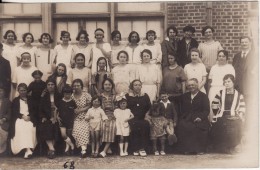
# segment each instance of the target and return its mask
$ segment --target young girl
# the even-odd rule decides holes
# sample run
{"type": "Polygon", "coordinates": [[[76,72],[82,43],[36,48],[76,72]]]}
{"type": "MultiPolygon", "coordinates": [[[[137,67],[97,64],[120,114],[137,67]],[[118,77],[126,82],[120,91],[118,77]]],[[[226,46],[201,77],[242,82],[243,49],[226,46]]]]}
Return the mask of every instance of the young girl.
{"type": "Polygon", "coordinates": [[[117,130],[116,135],[119,135],[119,140],[120,156],[127,156],[128,154],[128,150],[127,152],[128,146],[128,140],[130,132],[128,121],[134,118],[134,116],[131,112],[130,109],[127,109],[127,101],[125,97],[125,96],[120,95],[122,96],[117,96],[116,99],[118,102],[118,106],[119,108],[114,110],[114,115],[116,119],[116,126],[117,130]]]}
{"type": "Polygon", "coordinates": [[[91,101],[92,108],[89,109],[85,117],[86,120],[90,122],[90,127],[91,139],[92,143],[91,144],[92,148],[92,152],[91,156],[93,157],[97,157],[98,155],[100,143],[100,133],[101,121],[104,121],[108,119],[103,109],[100,107],[102,102],[101,98],[97,96],[94,96],[91,101]]]}
{"type": "Polygon", "coordinates": [[[58,118],[61,134],[61,135],[64,140],[66,144],[65,153],[65,155],[69,155],[73,154],[74,150],[74,145],[71,140],[72,131],[74,119],[75,114],[74,111],[77,107],[75,102],[76,101],[72,100],[71,96],[73,92],[72,88],[68,85],[67,85],[63,88],[62,92],[64,97],[63,98],[59,103],[58,108],[58,114],[59,112],[58,118]],[[71,153],[70,150],[69,150],[71,147],[71,153]]]}
{"type": "Polygon", "coordinates": [[[67,73],[66,69],[67,69],[65,64],[61,63],[59,64],[58,64],[53,74],[51,76],[50,75],[48,79],[54,79],[55,81],[55,85],[57,89],[57,91],[60,95],[62,93],[62,89],[65,85],[67,80],[67,76],[66,71],[67,73]]]}
{"type": "Polygon", "coordinates": [[[97,61],[97,72],[92,75],[92,89],[93,87],[92,93],[98,95],[99,97],[102,92],[102,83],[106,78],[110,78],[111,76],[111,75],[107,70],[107,63],[105,58],[104,57],[100,57],[97,61]]]}
{"type": "Polygon", "coordinates": [[[55,54],[54,64],[57,65],[60,63],[64,63],[65,64],[67,68],[67,72],[65,73],[68,73],[71,67],[72,62],[73,64],[73,59],[72,54],[73,46],[69,44],[69,41],[71,41],[70,34],[69,32],[65,31],[61,31],[61,35],[60,39],[62,42],[62,43],[58,45],[54,48],[55,54]]]}
{"type": "Polygon", "coordinates": [[[128,55],[126,51],[120,51],[117,56],[117,60],[119,61],[119,64],[113,68],[112,73],[113,80],[115,84],[115,88],[116,94],[121,94],[121,92],[123,92],[128,93],[129,89],[129,85],[131,81],[133,81],[135,77],[135,73],[132,71],[131,70],[128,64],[127,65],[128,59],[128,55]]]}

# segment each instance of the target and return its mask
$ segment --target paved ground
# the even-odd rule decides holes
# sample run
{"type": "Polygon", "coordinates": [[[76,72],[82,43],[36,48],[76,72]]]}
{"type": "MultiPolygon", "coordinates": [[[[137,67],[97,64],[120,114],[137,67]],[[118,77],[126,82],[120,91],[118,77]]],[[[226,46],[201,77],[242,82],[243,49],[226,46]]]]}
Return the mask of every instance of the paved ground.
{"type": "Polygon", "coordinates": [[[52,160],[48,159],[44,157],[35,157],[30,160],[25,160],[20,157],[5,157],[0,158],[0,168],[3,169],[63,169],[63,166],[66,161],[74,161],[75,168],[80,169],[102,169],[107,168],[118,169],[124,169],[128,168],[132,169],[144,169],[151,168],[155,169],[160,168],[167,168],[171,169],[182,168],[254,168],[258,167],[258,156],[254,154],[238,153],[232,155],[228,154],[223,154],[209,153],[211,154],[199,155],[177,155],[169,154],[165,156],[159,156],[149,155],[146,157],[127,156],[127,157],[114,156],[110,156],[105,158],[89,158],[89,157],[82,159],[76,156],[70,157],[58,157],[52,160]]]}

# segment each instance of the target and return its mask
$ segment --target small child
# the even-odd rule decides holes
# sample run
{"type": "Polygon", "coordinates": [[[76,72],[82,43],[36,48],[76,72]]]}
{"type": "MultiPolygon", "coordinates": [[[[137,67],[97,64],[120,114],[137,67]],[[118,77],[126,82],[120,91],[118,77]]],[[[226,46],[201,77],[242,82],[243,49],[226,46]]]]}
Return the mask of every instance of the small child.
{"type": "Polygon", "coordinates": [[[114,114],[114,115],[116,119],[116,129],[117,127],[116,135],[119,135],[119,140],[120,156],[127,156],[128,154],[128,139],[130,134],[130,130],[128,121],[134,118],[134,116],[131,112],[130,109],[127,109],[127,101],[125,97],[126,96],[117,96],[116,99],[118,103],[118,107],[120,108],[115,109],[114,114]]]}
{"type": "Polygon", "coordinates": [[[71,140],[70,136],[72,135],[72,131],[74,119],[75,110],[77,107],[77,106],[74,100],[72,100],[71,96],[73,92],[72,88],[68,85],[65,85],[62,91],[64,97],[63,98],[60,102],[58,106],[58,114],[59,112],[58,119],[59,125],[60,127],[61,135],[64,140],[66,144],[65,153],[65,155],[72,155],[74,152],[74,145],[71,140]],[[71,150],[68,149],[72,148],[71,149],[71,150]]]}
{"type": "Polygon", "coordinates": [[[161,91],[160,98],[161,99],[159,103],[159,110],[160,114],[166,118],[168,122],[167,129],[168,139],[169,145],[173,145],[172,144],[177,142],[177,139],[174,133],[174,127],[176,127],[177,119],[177,113],[175,109],[175,107],[173,103],[169,101],[169,97],[167,93],[163,91],[161,91]]]}
{"type": "Polygon", "coordinates": [[[91,156],[96,158],[98,156],[100,143],[100,131],[101,121],[104,121],[108,119],[103,109],[100,107],[102,102],[101,98],[97,96],[94,96],[91,101],[92,107],[88,110],[86,115],[84,119],[89,120],[90,124],[90,131],[92,144],[91,142],[92,149],[92,153],[91,156]],[[96,146],[96,151],[95,149],[96,146]]]}

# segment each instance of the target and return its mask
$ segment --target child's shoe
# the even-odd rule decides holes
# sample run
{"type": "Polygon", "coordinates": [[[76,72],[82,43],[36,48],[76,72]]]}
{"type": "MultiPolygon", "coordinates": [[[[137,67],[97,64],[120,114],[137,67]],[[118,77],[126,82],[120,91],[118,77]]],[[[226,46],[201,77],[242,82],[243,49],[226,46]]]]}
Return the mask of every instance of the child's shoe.
{"type": "Polygon", "coordinates": [[[135,156],[139,156],[139,152],[133,152],[134,157],[135,156]]]}
{"type": "Polygon", "coordinates": [[[124,154],[124,152],[120,152],[120,156],[122,157],[127,155],[124,154]]]}
{"type": "Polygon", "coordinates": [[[127,156],[128,156],[128,152],[124,152],[124,155],[127,156]]]}
{"type": "Polygon", "coordinates": [[[159,152],[157,151],[155,151],[154,155],[157,156],[159,156],[159,152]]]}
{"type": "Polygon", "coordinates": [[[144,157],[148,155],[146,153],[145,150],[140,150],[139,152],[140,156],[144,157]]]}
{"type": "Polygon", "coordinates": [[[103,150],[99,155],[100,157],[105,158],[106,156],[106,154],[103,150]]]}
{"type": "Polygon", "coordinates": [[[163,151],[162,151],[159,153],[163,156],[167,154],[163,151]]]}

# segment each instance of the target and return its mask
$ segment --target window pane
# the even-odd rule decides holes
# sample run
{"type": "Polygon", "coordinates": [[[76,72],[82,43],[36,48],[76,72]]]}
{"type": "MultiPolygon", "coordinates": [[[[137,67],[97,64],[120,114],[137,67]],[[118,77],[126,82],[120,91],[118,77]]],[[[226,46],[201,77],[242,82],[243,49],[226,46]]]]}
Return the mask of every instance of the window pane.
{"type": "Polygon", "coordinates": [[[121,37],[122,41],[128,41],[128,38],[129,34],[132,30],[132,25],[131,21],[119,21],[118,24],[118,29],[121,33],[121,37]]]}
{"type": "Polygon", "coordinates": [[[14,32],[14,26],[15,28],[14,23],[5,23],[4,25],[3,23],[3,27],[2,32],[3,30],[2,35],[4,35],[7,30],[13,30],[14,32]]]}
{"type": "Polygon", "coordinates": [[[161,11],[161,8],[160,3],[118,3],[118,10],[119,12],[132,11],[151,11],[149,12],[154,11],[161,11]]]}
{"type": "Polygon", "coordinates": [[[27,23],[15,23],[15,30],[17,37],[17,39],[22,41],[22,35],[27,32],[29,32],[29,24],[27,23]]]}
{"type": "Polygon", "coordinates": [[[22,12],[22,4],[3,4],[3,13],[6,14],[12,15],[17,14],[21,14],[22,12]]]}
{"type": "Polygon", "coordinates": [[[41,4],[39,3],[37,4],[23,4],[23,12],[26,14],[41,14],[41,4]]]}
{"type": "Polygon", "coordinates": [[[35,42],[36,40],[37,42],[40,37],[42,33],[42,24],[40,23],[31,23],[30,26],[30,32],[33,34],[35,42]]]}
{"type": "Polygon", "coordinates": [[[76,41],[76,37],[78,33],[79,27],[78,26],[78,22],[68,22],[68,32],[70,33],[70,37],[73,43],[74,42],[76,41]]]}
{"type": "Polygon", "coordinates": [[[11,15],[28,14],[41,14],[41,4],[39,3],[37,4],[3,4],[4,6],[3,8],[4,14],[11,15]]]}
{"type": "Polygon", "coordinates": [[[56,3],[56,13],[86,13],[97,12],[95,13],[102,12],[108,12],[108,3],[56,3]]]}

